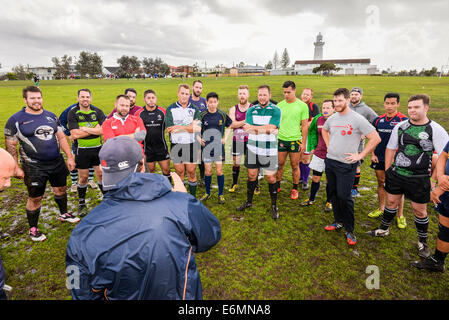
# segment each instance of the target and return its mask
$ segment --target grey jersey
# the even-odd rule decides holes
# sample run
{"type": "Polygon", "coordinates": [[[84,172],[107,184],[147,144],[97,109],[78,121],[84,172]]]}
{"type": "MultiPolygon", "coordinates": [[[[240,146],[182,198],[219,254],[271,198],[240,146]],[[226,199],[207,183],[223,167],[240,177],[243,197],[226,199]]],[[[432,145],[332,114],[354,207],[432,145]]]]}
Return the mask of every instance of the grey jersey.
{"type": "Polygon", "coordinates": [[[355,112],[352,111],[345,115],[337,113],[328,118],[324,125],[324,129],[330,133],[330,139],[326,157],[343,163],[347,163],[344,159],[348,156],[344,153],[357,153],[360,140],[362,135],[368,135],[376,129],[362,116],[355,112]]]}
{"type": "MultiPolygon", "coordinates": [[[[374,119],[378,117],[377,113],[371,108],[362,101],[360,103],[356,105],[351,105],[353,104],[349,103],[349,107],[354,111],[361,115],[371,123],[375,120],[374,119]]],[[[362,140],[359,145],[358,152],[360,153],[363,149],[365,140],[362,140]]]]}

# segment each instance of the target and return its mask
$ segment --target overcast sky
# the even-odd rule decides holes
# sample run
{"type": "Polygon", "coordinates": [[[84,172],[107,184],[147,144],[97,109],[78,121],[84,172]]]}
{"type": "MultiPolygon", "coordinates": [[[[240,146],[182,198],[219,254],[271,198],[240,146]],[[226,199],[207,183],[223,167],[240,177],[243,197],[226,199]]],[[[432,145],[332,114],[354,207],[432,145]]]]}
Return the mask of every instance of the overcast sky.
{"type": "Polygon", "coordinates": [[[313,59],[314,41],[319,31],[325,40],[323,59],[359,58],[370,58],[381,70],[391,67],[395,70],[427,68],[449,64],[449,0],[429,0],[370,1],[362,0],[341,1],[259,0],[248,1],[236,0],[173,0],[157,1],[135,0],[41,0],[37,1],[19,0],[1,0],[0,23],[0,61],[3,71],[21,63],[33,66],[52,66],[51,57],[65,55],[78,56],[81,50],[100,53],[105,66],[115,66],[117,58],[124,54],[135,55],[140,58],[159,56],[170,65],[193,64],[197,62],[201,67],[222,64],[229,67],[242,61],[251,65],[265,65],[273,56],[276,49],[279,54],[287,47],[291,61],[313,59]]]}

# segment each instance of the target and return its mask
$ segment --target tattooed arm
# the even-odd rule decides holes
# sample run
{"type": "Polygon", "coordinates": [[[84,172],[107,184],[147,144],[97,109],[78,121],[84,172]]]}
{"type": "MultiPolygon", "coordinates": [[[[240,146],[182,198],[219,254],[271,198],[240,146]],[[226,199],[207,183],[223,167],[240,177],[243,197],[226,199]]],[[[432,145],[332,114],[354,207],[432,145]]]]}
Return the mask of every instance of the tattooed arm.
{"type": "Polygon", "coordinates": [[[5,142],[5,144],[7,152],[11,154],[11,155],[14,159],[16,163],[16,167],[14,176],[17,178],[22,179],[24,178],[24,173],[22,169],[20,167],[18,163],[18,154],[17,150],[18,140],[11,137],[6,137],[5,142]]]}

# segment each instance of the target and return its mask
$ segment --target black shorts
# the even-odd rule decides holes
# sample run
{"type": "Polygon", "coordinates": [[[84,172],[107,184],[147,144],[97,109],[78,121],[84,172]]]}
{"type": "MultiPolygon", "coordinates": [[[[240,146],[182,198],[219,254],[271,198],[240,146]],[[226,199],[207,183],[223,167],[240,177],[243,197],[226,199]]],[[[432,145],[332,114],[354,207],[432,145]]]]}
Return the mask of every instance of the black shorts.
{"type": "Polygon", "coordinates": [[[437,204],[435,209],[436,209],[437,212],[446,217],[449,218],[449,192],[444,192],[440,197],[439,199],[441,202],[437,204]]]}
{"type": "Polygon", "coordinates": [[[224,146],[220,141],[220,145],[216,145],[214,146],[210,144],[205,146],[206,147],[202,147],[201,152],[201,156],[202,162],[207,163],[220,162],[224,162],[225,160],[225,150],[224,146]]]}
{"type": "Polygon", "coordinates": [[[99,166],[100,162],[99,158],[99,154],[101,147],[100,145],[100,147],[90,148],[78,148],[75,157],[76,168],[79,169],[87,169],[91,168],[95,166],[99,166]]]}
{"type": "Polygon", "coordinates": [[[195,143],[185,144],[181,144],[171,143],[170,150],[170,158],[174,164],[187,163],[197,163],[200,149],[199,147],[200,145],[195,143]]]}
{"type": "Polygon", "coordinates": [[[146,149],[145,152],[146,162],[155,162],[159,161],[170,160],[170,156],[168,150],[166,149],[156,150],[152,150],[146,149]]]}
{"type": "Polygon", "coordinates": [[[247,141],[241,142],[240,141],[238,142],[234,140],[233,139],[232,148],[232,155],[234,156],[238,156],[247,155],[247,146],[248,142],[247,141]]]}
{"type": "Polygon", "coordinates": [[[278,168],[278,156],[265,156],[257,155],[252,152],[248,149],[244,164],[248,169],[256,169],[263,168],[269,171],[276,171],[278,168]]]}
{"type": "Polygon", "coordinates": [[[430,189],[431,191],[430,176],[420,177],[405,177],[395,173],[391,167],[386,171],[385,180],[385,188],[386,192],[390,194],[397,195],[404,194],[404,196],[413,202],[421,204],[429,203],[430,199],[430,189]]]}
{"type": "Polygon", "coordinates": [[[385,162],[381,161],[380,161],[377,163],[372,162],[370,166],[372,169],[381,171],[385,171],[385,162]]]}
{"type": "Polygon", "coordinates": [[[47,182],[48,180],[52,187],[63,187],[67,185],[67,176],[70,174],[62,155],[59,156],[61,157],[48,163],[41,163],[37,164],[31,163],[22,163],[22,169],[25,175],[24,181],[27,188],[29,197],[36,198],[44,195],[47,182]]]}

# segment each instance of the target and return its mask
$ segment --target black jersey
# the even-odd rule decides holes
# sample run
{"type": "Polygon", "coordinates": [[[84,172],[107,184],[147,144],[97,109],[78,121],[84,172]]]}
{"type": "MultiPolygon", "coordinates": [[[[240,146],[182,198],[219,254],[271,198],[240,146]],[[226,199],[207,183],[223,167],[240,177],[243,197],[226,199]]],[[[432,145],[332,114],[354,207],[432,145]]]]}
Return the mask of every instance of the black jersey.
{"type": "Polygon", "coordinates": [[[145,106],[137,115],[142,119],[146,129],[145,147],[145,151],[148,153],[162,154],[168,152],[167,144],[165,138],[165,118],[166,110],[158,105],[153,111],[148,111],[145,106]]]}
{"type": "Polygon", "coordinates": [[[19,141],[20,145],[20,154],[23,161],[31,163],[44,163],[60,158],[60,151],[59,142],[56,136],[56,133],[64,130],[57,116],[53,113],[45,110],[40,114],[31,114],[26,112],[24,107],[23,109],[11,116],[8,120],[5,126],[5,138],[19,141]]]}

